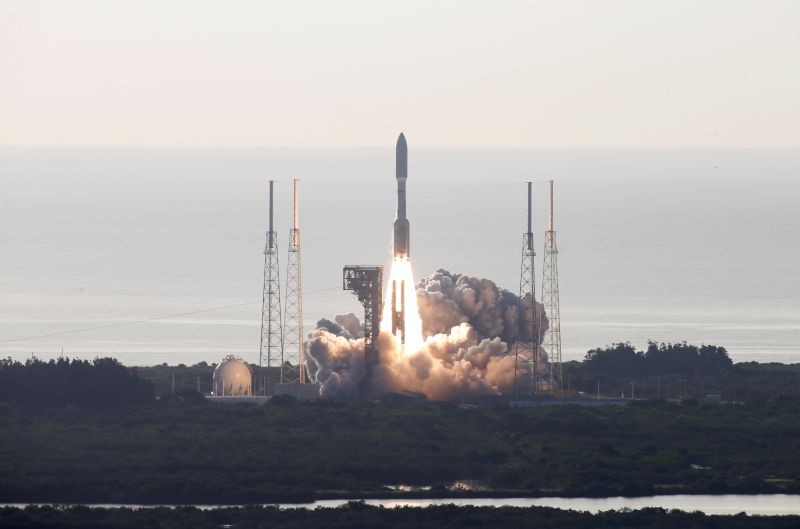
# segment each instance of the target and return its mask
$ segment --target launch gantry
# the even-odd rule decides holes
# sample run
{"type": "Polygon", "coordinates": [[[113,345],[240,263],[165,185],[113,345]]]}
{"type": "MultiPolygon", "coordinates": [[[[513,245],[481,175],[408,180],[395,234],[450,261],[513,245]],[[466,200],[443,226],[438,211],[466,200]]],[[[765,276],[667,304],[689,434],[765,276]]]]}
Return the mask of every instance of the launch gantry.
{"type": "Polygon", "coordinates": [[[343,268],[343,289],[354,291],[364,308],[364,350],[365,380],[369,382],[373,367],[377,364],[378,360],[377,342],[380,329],[381,310],[383,305],[382,292],[383,266],[364,266],[348,265],[343,268]]]}

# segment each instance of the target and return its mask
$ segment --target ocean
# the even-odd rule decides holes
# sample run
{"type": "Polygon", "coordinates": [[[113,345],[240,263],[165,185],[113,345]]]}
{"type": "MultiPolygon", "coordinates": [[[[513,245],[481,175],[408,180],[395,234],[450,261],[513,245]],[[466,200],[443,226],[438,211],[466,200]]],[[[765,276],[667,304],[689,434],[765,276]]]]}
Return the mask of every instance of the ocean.
{"type": "MultiPolygon", "coordinates": [[[[0,354],[14,359],[113,356],[128,365],[215,362],[228,353],[258,362],[268,179],[276,179],[275,222],[283,267],[291,219],[291,179],[299,178],[305,325],[310,331],[319,318],[362,309],[353,294],[342,290],[342,267],[349,264],[389,264],[395,204],[394,143],[389,141],[386,148],[144,147],[0,147],[0,354]]],[[[589,349],[625,340],[643,348],[649,340],[714,344],[726,347],[735,361],[800,362],[800,150],[684,149],[462,149],[415,148],[410,137],[408,195],[412,262],[417,279],[440,268],[488,278],[513,292],[519,289],[520,251],[526,216],[525,181],[533,180],[537,280],[540,291],[547,179],[554,179],[564,360],[581,359],[589,349]]]]}

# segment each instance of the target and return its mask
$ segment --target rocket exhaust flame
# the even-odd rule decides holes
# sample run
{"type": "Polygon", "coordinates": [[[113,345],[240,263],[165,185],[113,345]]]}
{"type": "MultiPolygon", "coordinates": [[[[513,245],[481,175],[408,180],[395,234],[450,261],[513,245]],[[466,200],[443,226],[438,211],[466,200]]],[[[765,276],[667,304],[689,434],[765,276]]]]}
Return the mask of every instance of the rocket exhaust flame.
{"type": "Polygon", "coordinates": [[[399,290],[398,285],[396,280],[391,284],[392,294],[392,331],[399,339],[400,343],[405,343],[405,324],[404,320],[405,304],[404,286],[405,282],[401,280],[399,290]],[[399,300],[398,297],[398,289],[399,291],[399,300]]]}
{"type": "Polygon", "coordinates": [[[381,322],[381,331],[391,332],[404,354],[409,354],[420,349],[424,343],[423,336],[422,321],[420,317],[414,278],[410,260],[396,257],[393,261],[388,282],[381,322]]]}

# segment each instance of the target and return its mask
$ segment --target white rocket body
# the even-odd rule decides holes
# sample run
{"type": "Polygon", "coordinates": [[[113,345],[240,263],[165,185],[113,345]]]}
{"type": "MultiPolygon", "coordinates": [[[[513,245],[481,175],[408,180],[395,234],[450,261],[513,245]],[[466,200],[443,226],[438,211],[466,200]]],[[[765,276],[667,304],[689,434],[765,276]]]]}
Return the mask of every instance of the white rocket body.
{"type": "Polygon", "coordinates": [[[394,256],[406,258],[410,257],[410,225],[406,217],[406,192],[407,170],[407,145],[404,135],[401,133],[398,139],[396,149],[396,168],[397,192],[397,211],[396,218],[394,222],[394,256]]]}

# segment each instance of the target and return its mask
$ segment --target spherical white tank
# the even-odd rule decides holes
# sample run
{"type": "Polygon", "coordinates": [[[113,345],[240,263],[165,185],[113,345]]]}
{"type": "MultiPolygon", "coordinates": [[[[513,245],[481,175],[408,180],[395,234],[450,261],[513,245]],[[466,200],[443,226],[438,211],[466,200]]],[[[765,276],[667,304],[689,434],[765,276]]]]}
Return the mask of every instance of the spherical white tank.
{"type": "Polygon", "coordinates": [[[248,396],[252,395],[252,373],[250,367],[243,361],[229,354],[216,368],[213,374],[213,391],[215,396],[248,396]]]}

